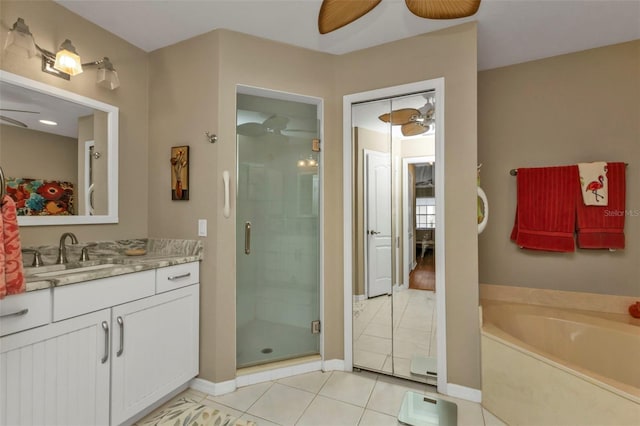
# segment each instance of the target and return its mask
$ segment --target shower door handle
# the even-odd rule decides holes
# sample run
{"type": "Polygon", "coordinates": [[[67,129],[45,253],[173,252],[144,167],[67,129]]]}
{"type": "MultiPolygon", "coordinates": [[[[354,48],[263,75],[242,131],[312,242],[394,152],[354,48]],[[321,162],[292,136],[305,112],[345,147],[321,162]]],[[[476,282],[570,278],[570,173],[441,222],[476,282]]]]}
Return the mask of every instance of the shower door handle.
{"type": "Polygon", "coordinates": [[[245,255],[249,255],[251,251],[251,223],[249,222],[245,222],[245,255]]]}

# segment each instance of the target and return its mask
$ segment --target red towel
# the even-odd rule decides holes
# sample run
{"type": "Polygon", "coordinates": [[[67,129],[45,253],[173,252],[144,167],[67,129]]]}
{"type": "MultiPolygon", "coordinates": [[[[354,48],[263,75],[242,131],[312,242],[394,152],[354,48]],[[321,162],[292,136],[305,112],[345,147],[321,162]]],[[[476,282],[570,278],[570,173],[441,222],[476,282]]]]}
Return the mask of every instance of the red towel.
{"type": "Polygon", "coordinates": [[[530,249],[563,252],[575,252],[574,236],[576,211],[576,193],[580,189],[578,169],[576,165],[570,166],[535,168],[519,168],[517,176],[517,203],[516,218],[511,238],[520,247],[530,249]]]}
{"type": "Polygon", "coordinates": [[[623,162],[607,163],[608,197],[608,206],[586,206],[582,201],[582,193],[578,190],[577,211],[577,243],[580,248],[591,249],[624,249],[625,245],[624,227],[625,221],[626,183],[625,175],[626,167],[623,162]]]}
{"type": "Polygon", "coordinates": [[[1,206],[0,209],[0,300],[7,295],[20,293],[25,291],[25,284],[20,240],[19,236],[15,204],[11,197],[7,195],[0,201],[1,206]]]}

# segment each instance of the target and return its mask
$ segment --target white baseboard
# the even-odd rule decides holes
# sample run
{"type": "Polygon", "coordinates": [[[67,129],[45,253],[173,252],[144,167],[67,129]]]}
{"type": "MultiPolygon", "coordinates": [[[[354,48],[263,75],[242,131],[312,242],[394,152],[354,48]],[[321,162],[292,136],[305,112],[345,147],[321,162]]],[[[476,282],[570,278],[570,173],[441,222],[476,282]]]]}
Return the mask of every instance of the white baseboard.
{"type": "Polygon", "coordinates": [[[199,378],[195,378],[190,382],[190,387],[196,390],[210,395],[217,396],[235,391],[237,387],[236,380],[231,380],[223,382],[217,383],[211,382],[207,380],[199,378]]]}
{"type": "Polygon", "coordinates": [[[322,367],[322,362],[319,360],[301,364],[283,367],[255,373],[237,376],[235,380],[237,387],[247,386],[249,385],[266,382],[297,375],[315,371],[320,371],[322,367]]]}
{"type": "Polygon", "coordinates": [[[366,295],[362,294],[363,295],[353,295],[353,302],[357,302],[361,301],[366,300],[366,295]]]}
{"type": "Polygon", "coordinates": [[[325,371],[345,371],[345,365],[344,360],[338,359],[330,359],[332,360],[327,360],[323,361],[322,370],[325,371]]]}
{"type": "Polygon", "coordinates": [[[318,360],[302,364],[295,365],[249,374],[238,376],[233,380],[217,383],[212,382],[201,378],[196,378],[191,381],[189,386],[196,390],[210,395],[217,396],[235,391],[239,387],[276,380],[283,378],[316,371],[344,371],[344,361],[339,359],[334,359],[325,361],[318,360]]]}
{"type": "Polygon", "coordinates": [[[449,396],[458,398],[478,403],[482,402],[482,394],[481,390],[476,389],[463,386],[451,383],[447,383],[446,394],[449,396]]]}

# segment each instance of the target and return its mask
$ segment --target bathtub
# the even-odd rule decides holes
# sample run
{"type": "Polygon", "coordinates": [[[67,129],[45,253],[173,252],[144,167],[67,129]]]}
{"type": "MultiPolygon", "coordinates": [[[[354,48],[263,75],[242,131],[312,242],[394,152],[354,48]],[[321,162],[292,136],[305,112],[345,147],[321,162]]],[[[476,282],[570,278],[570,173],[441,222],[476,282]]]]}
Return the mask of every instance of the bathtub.
{"type": "Polygon", "coordinates": [[[622,315],[576,311],[540,306],[488,300],[482,300],[483,321],[481,342],[482,356],[482,388],[483,406],[510,425],[640,425],[640,321],[622,315]]]}

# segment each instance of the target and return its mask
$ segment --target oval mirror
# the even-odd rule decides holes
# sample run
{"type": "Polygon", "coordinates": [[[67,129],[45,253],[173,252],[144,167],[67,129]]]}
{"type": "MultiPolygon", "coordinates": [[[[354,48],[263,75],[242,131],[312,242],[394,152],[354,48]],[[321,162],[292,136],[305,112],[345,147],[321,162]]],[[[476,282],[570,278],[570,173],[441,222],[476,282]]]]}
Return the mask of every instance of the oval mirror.
{"type": "Polygon", "coordinates": [[[118,223],[118,107],[0,70],[0,165],[4,171],[6,192],[16,201],[19,226],[118,223]]]}

